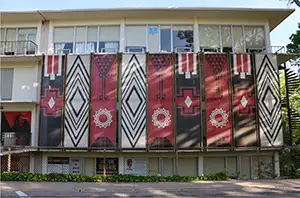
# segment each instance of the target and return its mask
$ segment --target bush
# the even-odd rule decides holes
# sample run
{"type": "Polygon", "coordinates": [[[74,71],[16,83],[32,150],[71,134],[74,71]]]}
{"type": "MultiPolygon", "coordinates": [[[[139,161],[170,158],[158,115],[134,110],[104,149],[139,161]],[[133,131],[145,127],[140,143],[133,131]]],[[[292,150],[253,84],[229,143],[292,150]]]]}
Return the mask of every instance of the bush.
{"type": "Polygon", "coordinates": [[[187,182],[203,180],[228,180],[230,179],[225,172],[214,173],[212,174],[203,175],[199,177],[185,176],[159,176],[161,175],[153,176],[147,176],[125,175],[109,175],[105,177],[102,175],[88,176],[84,175],[64,174],[56,173],[44,174],[30,173],[8,172],[4,172],[0,174],[1,181],[34,181],[39,182],[43,181],[54,182],[187,182]]]}

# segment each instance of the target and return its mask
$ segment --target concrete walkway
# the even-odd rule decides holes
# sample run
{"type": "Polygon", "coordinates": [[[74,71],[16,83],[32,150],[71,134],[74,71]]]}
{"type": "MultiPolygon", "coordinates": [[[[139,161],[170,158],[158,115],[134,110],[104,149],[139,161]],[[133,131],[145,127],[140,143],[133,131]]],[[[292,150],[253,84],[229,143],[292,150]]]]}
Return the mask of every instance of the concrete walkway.
{"type": "Polygon", "coordinates": [[[300,180],[257,180],[247,181],[234,180],[230,181],[205,181],[185,183],[174,182],[160,183],[76,183],[71,182],[67,183],[45,182],[0,182],[1,197],[82,197],[173,197],[200,197],[206,198],[211,197],[215,198],[228,197],[236,198],[238,197],[259,198],[263,197],[270,198],[274,197],[279,198],[293,198],[300,197],[300,180]]]}

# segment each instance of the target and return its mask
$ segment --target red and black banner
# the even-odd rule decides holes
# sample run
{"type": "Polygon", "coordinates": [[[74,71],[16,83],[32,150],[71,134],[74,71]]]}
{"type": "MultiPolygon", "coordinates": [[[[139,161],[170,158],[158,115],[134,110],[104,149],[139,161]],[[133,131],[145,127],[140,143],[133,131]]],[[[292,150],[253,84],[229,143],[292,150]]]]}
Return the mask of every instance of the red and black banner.
{"type": "Polygon", "coordinates": [[[148,143],[151,148],[155,148],[174,147],[174,138],[173,115],[173,79],[173,58],[172,54],[149,54],[148,61],[148,85],[149,83],[148,92],[149,101],[148,105],[149,135],[148,143]]]}
{"type": "Polygon", "coordinates": [[[205,80],[206,86],[205,90],[206,96],[206,112],[207,134],[207,147],[224,147],[231,146],[232,142],[231,134],[230,103],[229,79],[228,58],[227,54],[215,53],[206,53],[205,56],[205,80]]]}
{"type": "Polygon", "coordinates": [[[256,109],[255,102],[256,104],[255,96],[253,72],[253,63],[250,54],[233,54],[231,58],[232,68],[232,87],[233,95],[232,93],[233,102],[232,100],[233,108],[233,115],[234,119],[232,123],[233,123],[233,128],[235,143],[235,147],[252,146],[257,146],[256,120],[256,109]]]}
{"type": "Polygon", "coordinates": [[[2,112],[1,115],[1,137],[4,145],[8,144],[7,143],[11,144],[11,146],[15,145],[22,146],[30,146],[31,136],[31,112],[2,112]]]}
{"type": "Polygon", "coordinates": [[[91,119],[90,142],[90,146],[95,147],[106,147],[112,148],[116,147],[116,125],[117,127],[116,111],[117,97],[116,99],[117,73],[117,54],[104,54],[102,55],[95,55],[93,61],[91,89],[92,90],[91,97],[91,119]]]}
{"type": "Polygon", "coordinates": [[[177,130],[177,134],[176,143],[178,148],[191,148],[200,147],[201,134],[200,133],[201,114],[200,105],[201,98],[200,97],[200,79],[199,70],[197,62],[197,54],[193,53],[177,53],[176,56],[176,104],[177,120],[176,124],[177,130]]]}
{"type": "Polygon", "coordinates": [[[62,128],[62,118],[63,96],[64,68],[64,63],[65,55],[52,55],[50,56],[45,56],[42,71],[41,91],[40,104],[40,109],[39,146],[43,146],[56,147],[61,146],[62,128]]]}

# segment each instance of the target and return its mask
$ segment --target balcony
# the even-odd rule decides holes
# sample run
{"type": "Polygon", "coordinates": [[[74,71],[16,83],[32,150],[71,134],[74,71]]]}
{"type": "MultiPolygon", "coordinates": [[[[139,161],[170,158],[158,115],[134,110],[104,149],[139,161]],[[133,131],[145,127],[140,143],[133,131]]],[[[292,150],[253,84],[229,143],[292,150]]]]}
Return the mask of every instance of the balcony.
{"type": "Polygon", "coordinates": [[[288,52],[285,46],[271,46],[271,48],[270,52],[273,53],[277,54],[278,63],[281,64],[282,64],[288,61],[297,57],[299,57],[299,54],[295,53],[292,53],[288,52]]]}

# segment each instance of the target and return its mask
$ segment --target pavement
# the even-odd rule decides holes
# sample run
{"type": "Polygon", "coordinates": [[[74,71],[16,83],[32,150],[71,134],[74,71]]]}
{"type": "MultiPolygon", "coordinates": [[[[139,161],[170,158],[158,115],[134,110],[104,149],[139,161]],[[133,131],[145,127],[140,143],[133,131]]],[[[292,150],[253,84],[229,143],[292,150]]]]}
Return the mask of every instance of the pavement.
{"type": "Polygon", "coordinates": [[[54,197],[127,197],[173,197],[171,198],[182,197],[219,198],[227,197],[234,198],[300,198],[300,179],[298,180],[239,180],[223,181],[204,181],[183,183],[179,182],[149,183],[83,183],[69,182],[65,183],[57,182],[0,182],[1,197],[54,197]]]}

